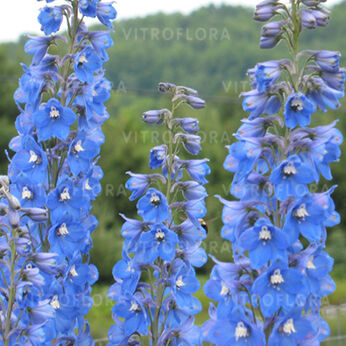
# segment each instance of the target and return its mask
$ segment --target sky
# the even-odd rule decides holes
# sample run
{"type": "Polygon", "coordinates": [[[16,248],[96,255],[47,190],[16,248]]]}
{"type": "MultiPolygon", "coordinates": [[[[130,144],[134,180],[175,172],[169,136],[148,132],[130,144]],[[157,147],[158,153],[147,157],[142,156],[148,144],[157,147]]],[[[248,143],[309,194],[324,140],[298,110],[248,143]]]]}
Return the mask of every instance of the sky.
{"type": "MultiPolygon", "coordinates": [[[[40,33],[40,26],[36,19],[40,8],[44,6],[44,2],[35,0],[1,0],[0,11],[0,42],[12,41],[17,39],[21,34],[28,33],[40,33]]],[[[212,3],[216,5],[224,3],[229,4],[234,4],[254,7],[260,0],[176,0],[172,1],[168,0],[116,0],[116,8],[118,12],[118,18],[128,18],[150,14],[158,12],[162,12],[171,13],[177,11],[187,13],[202,6],[205,6],[212,3]]],[[[328,0],[328,5],[333,5],[341,0],[328,0]]]]}

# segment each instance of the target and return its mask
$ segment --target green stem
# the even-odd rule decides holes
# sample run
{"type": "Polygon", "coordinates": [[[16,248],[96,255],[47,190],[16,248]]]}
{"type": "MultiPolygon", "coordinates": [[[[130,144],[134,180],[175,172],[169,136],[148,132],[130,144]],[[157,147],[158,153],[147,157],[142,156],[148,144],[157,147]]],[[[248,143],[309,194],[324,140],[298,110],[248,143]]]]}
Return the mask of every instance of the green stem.
{"type": "Polygon", "coordinates": [[[15,287],[15,274],[16,252],[16,244],[15,239],[16,235],[16,231],[13,227],[12,229],[11,246],[11,265],[10,284],[9,297],[7,310],[6,321],[5,331],[4,338],[4,346],[8,346],[10,341],[8,335],[10,331],[11,327],[11,318],[13,307],[16,290],[15,287]]]}

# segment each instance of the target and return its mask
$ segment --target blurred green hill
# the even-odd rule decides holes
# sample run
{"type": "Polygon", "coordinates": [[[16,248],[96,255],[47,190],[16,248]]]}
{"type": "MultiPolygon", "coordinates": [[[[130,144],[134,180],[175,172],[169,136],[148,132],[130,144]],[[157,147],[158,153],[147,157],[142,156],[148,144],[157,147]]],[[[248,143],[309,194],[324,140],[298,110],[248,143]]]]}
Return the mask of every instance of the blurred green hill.
{"type": "MultiPolygon", "coordinates": [[[[204,147],[201,157],[210,157],[212,172],[210,178],[208,208],[209,235],[205,246],[207,250],[223,260],[231,259],[229,244],[219,239],[221,206],[213,196],[218,193],[227,198],[232,176],[222,168],[226,153],[225,146],[233,142],[232,135],[240,125],[240,120],[248,115],[242,111],[238,93],[248,89],[246,70],[254,66],[257,62],[284,57],[286,53],[283,43],[271,51],[259,50],[260,25],[252,20],[252,11],[244,7],[225,6],[211,6],[199,9],[189,15],[175,14],[170,15],[158,14],[142,18],[117,21],[114,36],[115,45],[109,51],[110,59],[106,66],[107,76],[113,83],[113,98],[107,103],[111,117],[104,127],[106,142],[103,147],[100,163],[104,170],[103,191],[95,203],[94,210],[100,222],[98,230],[94,233],[94,249],[91,258],[101,271],[101,280],[111,280],[111,269],[116,260],[120,257],[122,242],[120,235],[121,220],[117,213],[122,212],[130,216],[135,216],[135,204],[128,201],[128,194],[123,185],[127,179],[125,172],[129,170],[136,172],[149,172],[147,159],[150,148],[158,144],[162,134],[159,128],[151,128],[141,123],[140,116],[143,111],[168,106],[168,100],[156,92],[156,84],[163,80],[196,88],[207,101],[207,108],[199,113],[186,108],[184,113],[200,118],[204,147]]],[[[25,55],[23,47],[25,40],[24,36],[17,43],[0,44],[0,164],[1,174],[6,172],[7,161],[4,152],[11,137],[15,135],[14,122],[17,112],[12,96],[16,88],[21,71],[19,62],[30,63],[30,57],[25,55]]],[[[332,8],[332,18],[328,28],[305,32],[303,37],[304,48],[339,50],[346,55],[346,1],[332,8]]],[[[334,194],[336,205],[344,220],[340,226],[329,232],[328,250],[336,260],[335,276],[342,276],[345,263],[344,249],[346,245],[345,225],[346,185],[345,173],[346,160],[343,156],[340,163],[332,166],[335,179],[327,185],[338,184],[339,188],[334,194]]],[[[314,115],[314,122],[321,125],[340,118],[339,127],[346,134],[346,102],[338,111],[314,115]]]]}

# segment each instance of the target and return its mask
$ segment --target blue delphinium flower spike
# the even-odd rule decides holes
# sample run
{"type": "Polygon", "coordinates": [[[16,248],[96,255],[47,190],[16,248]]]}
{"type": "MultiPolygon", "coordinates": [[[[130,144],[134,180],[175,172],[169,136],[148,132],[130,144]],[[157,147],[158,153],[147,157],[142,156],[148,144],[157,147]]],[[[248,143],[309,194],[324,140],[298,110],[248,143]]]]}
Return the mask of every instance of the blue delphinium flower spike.
{"type": "Polygon", "coordinates": [[[335,205],[331,197],[335,186],[322,193],[316,193],[310,184],[320,182],[320,176],[328,180],[333,179],[329,163],[338,161],[341,155],[340,146],[344,138],[336,127],[337,121],[327,125],[310,128],[312,117],[317,110],[337,109],[344,94],[345,70],[340,67],[340,53],[333,51],[298,50],[301,30],[327,26],[330,12],[321,6],[322,0],[291,0],[289,6],[281,0],[263,0],[256,7],[255,20],[262,22],[273,20],[263,26],[259,47],[267,49],[275,47],[279,42],[285,42],[290,53],[290,58],[259,63],[248,71],[251,90],[242,93],[244,110],[250,113],[235,135],[236,141],[229,146],[224,168],[234,174],[230,192],[237,199],[229,201],[217,196],[223,205],[221,236],[232,244],[234,263],[222,263],[213,258],[215,265],[204,288],[205,294],[218,305],[209,308],[210,319],[203,325],[203,340],[218,345],[233,345],[260,344],[272,346],[281,345],[319,345],[331,332],[320,316],[321,299],[335,290],[335,284],[330,276],[334,261],[325,251],[328,227],[332,227],[340,223],[340,216],[335,210],[335,205]],[[243,313],[243,318],[237,318],[237,311],[243,313]]]}

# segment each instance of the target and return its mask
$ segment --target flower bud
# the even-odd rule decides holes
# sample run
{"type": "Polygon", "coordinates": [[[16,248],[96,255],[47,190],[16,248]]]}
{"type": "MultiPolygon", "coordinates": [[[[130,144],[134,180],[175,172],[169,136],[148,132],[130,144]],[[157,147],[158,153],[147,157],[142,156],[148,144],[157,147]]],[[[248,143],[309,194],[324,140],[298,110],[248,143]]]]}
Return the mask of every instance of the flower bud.
{"type": "Polygon", "coordinates": [[[265,0],[256,6],[256,10],[254,15],[254,19],[257,21],[263,22],[267,21],[273,17],[276,13],[276,11],[278,8],[278,0],[265,0]]]}
{"type": "Polygon", "coordinates": [[[9,180],[8,176],[4,175],[1,175],[0,178],[0,187],[5,187],[3,188],[8,189],[10,183],[9,180]]]}
{"type": "Polygon", "coordinates": [[[316,6],[323,2],[326,2],[326,0],[302,0],[302,4],[303,3],[307,6],[316,6]]]}
{"type": "Polygon", "coordinates": [[[6,197],[8,201],[9,205],[10,208],[14,210],[18,210],[22,207],[21,206],[19,201],[15,196],[8,194],[6,197]]]}
{"type": "Polygon", "coordinates": [[[8,220],[11,226],[15,228],[16,228],[20,225],[19,224],[20,221],[18,212],[14,210],[9,210],[8,215],[8,220]]]}
{"type": "Polygon", "coordinates": [[[166,109],[161,109],[163,110],[151,110],[144,113],[143,112],[142,118],[145,123],[152,124],[162,124],[163,120],[170,115],[170,111],[166,109]]]}
{"type": "Polygon", "coordinates": [[[200,98],[195,96],[185,95],[179,95],[181,99],[182,98],[186,100],[184,101],[189,104],[192,108],[196,109],[196,110],[204,108],[206,105],[205,101],[200,98]]]}
{"type": "Polygon", "coordinates": [[[2,203],[0,203],[0,216],[3,216],[7,214],[8,212],[8,206],[6,204],[2,203]]]}
{"type": "Polygon", "coordinates": [[[38,208],[23,208],[22,211],[26,213],[30,218],[31,219],[36,222],[42,222],[47,220],[48,216],[47,211],[46,209],[38,208]]]}
{"type": "Polygon", "coordinates": [[[159,83],[158,88],[159,91],[163,93],[170,91],[171,91],[175,90],[176,86],[175,84],[163,82],[161,83],[159,83]]]}

